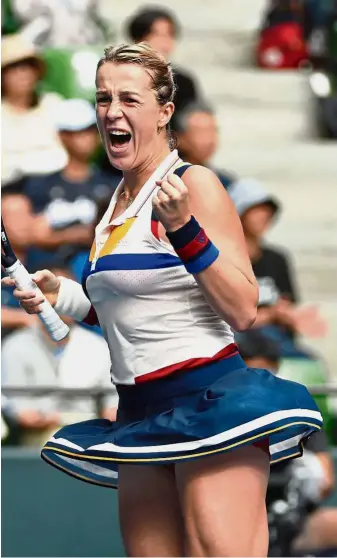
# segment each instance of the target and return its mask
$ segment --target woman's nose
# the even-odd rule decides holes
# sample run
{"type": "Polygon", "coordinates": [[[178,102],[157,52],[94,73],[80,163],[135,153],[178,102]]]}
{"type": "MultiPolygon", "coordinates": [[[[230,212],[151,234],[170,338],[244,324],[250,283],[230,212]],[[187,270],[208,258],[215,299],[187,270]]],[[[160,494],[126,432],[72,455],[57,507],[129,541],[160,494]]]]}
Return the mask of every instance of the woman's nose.
{"type": "Polygon", "coordinates": [[[111,103],[107,115],[109,119],[114,119],[117,117],[123,116],[122,115],[121,104],[117,101],[111,103]]]}

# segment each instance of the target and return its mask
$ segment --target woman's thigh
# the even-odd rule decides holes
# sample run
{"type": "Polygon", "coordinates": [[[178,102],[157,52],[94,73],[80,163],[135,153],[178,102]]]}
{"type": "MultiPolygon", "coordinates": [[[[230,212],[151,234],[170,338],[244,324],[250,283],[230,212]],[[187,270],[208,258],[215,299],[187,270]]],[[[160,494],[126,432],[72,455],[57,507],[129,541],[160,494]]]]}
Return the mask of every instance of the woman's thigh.
{"type": "Polygon", "coordinates": [[[264,450],[250,446],[224,454],[219,454],[192,461],[177,464],[175,470],[182,512],[185,520],[186,544],[186,556],[266,556],[268,551],[268,529],[265,502],[265,498],[269,475],[269,457],[264,450]]]}
{"type": "Polygon", "coordinates": [[[119,512],[122,537],[128,556],[144,556],[148,557],[157,556],[183,556],[183,523],[181,515],[173,468],[157,465],[159,466],[119,465],[119,512]]]}

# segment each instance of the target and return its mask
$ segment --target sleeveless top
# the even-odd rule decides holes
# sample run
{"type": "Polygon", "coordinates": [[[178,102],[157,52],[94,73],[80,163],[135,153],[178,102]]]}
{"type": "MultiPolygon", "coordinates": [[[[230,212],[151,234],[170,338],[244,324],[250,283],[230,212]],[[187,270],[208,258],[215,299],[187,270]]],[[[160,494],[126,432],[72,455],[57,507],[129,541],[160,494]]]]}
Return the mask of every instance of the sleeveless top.
{"type": "Polygon", "coordinates": [[[229,325],[218,316],[207,302],[192,274],[188,273],[171,245],[158,238],[158,222],[152,209],[152,199],[158,190],[156,181],[173,172],[181,176],[188,166],[180,160],[175,149],[161,164],[142,188],[130,206],[117,218],[110,220],[118,198],[123,189],[123,180],[115,191],[107,211],[96,228],[95,240],[83,272],[83,286],[95,309],[104,335],[109,345],[112,363],[111,374],[113,382],[117,384],[134,384],[164,376],[176,371],[195,367],[227,356],[237,351],[232,330],[229,325]]]}

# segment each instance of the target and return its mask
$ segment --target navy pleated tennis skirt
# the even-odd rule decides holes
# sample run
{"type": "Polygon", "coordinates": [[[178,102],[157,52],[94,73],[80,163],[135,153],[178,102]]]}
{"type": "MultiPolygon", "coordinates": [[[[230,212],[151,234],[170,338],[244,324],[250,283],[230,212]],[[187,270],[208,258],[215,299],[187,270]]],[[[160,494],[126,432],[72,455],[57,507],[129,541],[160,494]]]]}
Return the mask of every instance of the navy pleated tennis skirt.
{"type": "Polygon", "coordinates": [[[91,420],[63,427],[47,442],[42,450],[42,458],[49,463],[75,477],[95,484],[116,488],[118,483],[118,464],[171,464],[234,450],[246,445],[264,441],[268,443],[271,463],[300,456],[303,451],[303,441],[322,426],[322,417],[312,397],[303,385],[278,378],[266,370],[248,368],[240,356],[236,354],[217,362],[188,371],[178,372],[168,377],[130,386],[118,386],[119,406],[116,423],[101,419],[91,420]]]}

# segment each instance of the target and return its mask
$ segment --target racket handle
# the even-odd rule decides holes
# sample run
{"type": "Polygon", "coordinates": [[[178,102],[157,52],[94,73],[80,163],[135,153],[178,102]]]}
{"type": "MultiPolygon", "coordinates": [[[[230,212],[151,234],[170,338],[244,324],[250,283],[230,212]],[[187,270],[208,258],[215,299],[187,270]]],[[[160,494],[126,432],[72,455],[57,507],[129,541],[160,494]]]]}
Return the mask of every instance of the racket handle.
{"type": "MultiPolygon", "coordinates": [[[[69,328],[61,319],[49,302],[46,299],[41,305],[41,312],[37,315],[54,341],[60,341],[66,337],[69,332],[69,328]]],[[[13,279],[15,280],[16,285],[19,290],[31,291],[35,291],[43,296],[43,294],[31,278],[30,274],[18,259],[11,267],[5,269],[6,273],[13,279]]]]}

